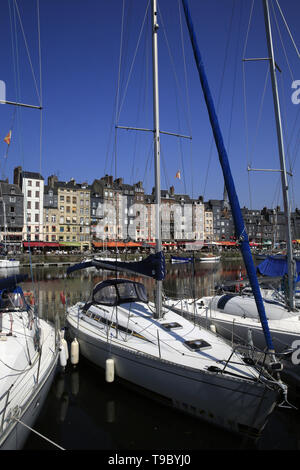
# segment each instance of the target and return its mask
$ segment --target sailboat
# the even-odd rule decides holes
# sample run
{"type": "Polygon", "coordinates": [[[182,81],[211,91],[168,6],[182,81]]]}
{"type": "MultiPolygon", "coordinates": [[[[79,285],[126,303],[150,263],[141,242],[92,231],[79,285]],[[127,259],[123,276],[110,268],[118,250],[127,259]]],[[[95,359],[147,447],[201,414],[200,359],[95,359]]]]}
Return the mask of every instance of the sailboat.
{"type": "MultiPolygon", "coordinates": [[[[165,261],[161,243],[160,210],[160,142],[157,55],[158,16],[156,0],[152,0],[152,43],[153,67],[154,135],[156,217],[156,252],[142,261],[129,263],[119,262],[92,261],[68,267],[68,273],[91,266],[95,267],[141,274],[155,279],[155,302],[150,302],[143,283],[124,278],[109,279],[96,284],[86,302],[79,302],[66,309],[66,326],[77,363],[79,353],[94,364],[105,370],[105,377],[108,382],[114,381],[115,377],[167,405],[230,431],[257,437],[262,431],[269,416],[282,396],[286,397],[287,389],[280,379],[270,375],[248,360],[247,355],[210,331],[198,326],[162,305],[162,283],[165,276],[165,261]]],[[[272,366],[275,370],[278,366],[271,346],[272,366]]],[[[183,2],[185,10],[187,5],[183,2]]]]}
{"type": "Polygon", "coordinates": [[[18,450],[22,448],[41,410],[55,375],[59,355],[60,341],[60,330],[36,315],[34,306],[28,303],[20,284],[27,280],[27,276],[22,274],[0,279],[0,353],[1,357],[0,370],[0,450],[18,450]]]}
{"type": "MultiPolygon", "coordinates": [[[[295,297],[294,284],[296,274],[295,263],[293,259],[290,216],[288,193],[287,174],[286,170],[282,134],[280,110],[275,70],[275,65],[270,18],[268,0],[263,0],[266,35],[268,47],[273,94],[281,169],[282,187],[287,223],[287,258],[283,260],[275,260],[278,265],[285,261],[286,267],[287,292],[286,299],[270,298],[268,291],[261,289],[262,300],[268,320],[269,327],[276,352],[290,357],[297,348],[300,337],[300,316],[295,304],[295,297]]],[[[228,339],[246,342],[260,349],[265,348],[265,335],[260,322],[260,314],[256,299],[253,295],[257,289],[251,286],[251,295],[239,295],[230,293],[197,299],[188,299],[181,301],[166,300],[165,304],[184,314],[195,314],[201,324],[210,325],[221,335],[228,339]]],[[[294,366],[292,372],[300,373],[300,366],[294,366]]],[[[238,232],[244,239],[247,232],[243,229],[238,232]]]]}

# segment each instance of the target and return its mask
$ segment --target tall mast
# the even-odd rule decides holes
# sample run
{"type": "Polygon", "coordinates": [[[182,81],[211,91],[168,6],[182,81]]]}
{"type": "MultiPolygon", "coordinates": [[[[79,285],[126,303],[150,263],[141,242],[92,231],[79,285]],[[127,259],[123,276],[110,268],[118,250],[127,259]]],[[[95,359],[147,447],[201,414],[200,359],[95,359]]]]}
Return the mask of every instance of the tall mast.
{"type": "MultiPolygon", "coordinates": [[[[152,0],[152,44],[153,66],[153,105],[154,131],[154,148],[155,170],[155,222],[156,232],[155,236],[156,240],[156,252],[160,252],[162,248],[161,239],[161,216],[160,212],[161,202],[160,171],[160,138],[159,115],[159,102],[158,79],[158,62],[157,39],[157,32],[158,28],[157,17],[157,4],[156,0],[152,0]]],[[[154,317],[158,319],[161,315],[162,297],[162,281],[156,281],[155,300],[155,310],[154,317]]]]}
{"type": "Polygon", "coordinates": [[[275,353],[264,306],[253,260],[249,244],[249,240],[246,231],[232,175],[228,157],[216,112],[215,106],[213,100],[207,79],[201,54],[197,42],[188,6],[187,0],[182,0],[184,12],[194,54],[196,64],[206,104],[213,133],[225,182],[234,221],[236,233],[254,296],[262,327],[267,346],[269,351],[273,357],[275,353]]]}
{"type": "Polygon", "coordinates": [[[283,139],[280,108],[276,72],[276,66],[274,58],[274,53],[271,28],[268,0],[263,0],[264,15],[269,58],[271,79],[275,114],[277,134],[278,145],[280,161],[282,190],[283,196],[284,210],[286,219],[287,239],[287,253],[288,275],[288,305],[291,309],[295,309],[295,304],[293,284],[294,276],[294,266],[291,231],[291,219],[289,199],[288,190],[288,186],[283,139]]]}

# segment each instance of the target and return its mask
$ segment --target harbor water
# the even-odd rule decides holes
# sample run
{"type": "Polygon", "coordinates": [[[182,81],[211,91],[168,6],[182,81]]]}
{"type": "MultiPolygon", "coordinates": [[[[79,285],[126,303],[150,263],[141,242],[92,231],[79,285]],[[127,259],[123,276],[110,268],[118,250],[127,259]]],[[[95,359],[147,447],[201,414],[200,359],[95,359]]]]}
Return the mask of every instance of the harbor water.
{"type": "MultiPolygon", "coordinates": [[[[112,383],[106,383],[104,371],[97,368],[80,356],[79,364],[74,368],[70,363],[63,372],[59,367],[45,404],[25,445],[24,450],[32,451],[43,450],[58,450],[58,446],[67,450],[91,450],[109,452],[133,452],[159,450],[163,452],[197,452],[207,450],[300,450],[300,411],[296,409],[278,408],[272,413],[261,437],[256,442],[232,434],[165,406],[116,380],[112,383]]],[[[87,300],[93,285],[101,280],[114,277],[113,273],[105,271],[85,270],[74,272],[71,276],[66,276],[66,266],[47,267],[21,268],[19,272],[26,272],[35,279],[34,285],[31,280],[23,284],[24,291],[31,291],[35,288],[35,296],[38,300],[40,315],[52,321],[58,313],[63,328],[66,306],[81,300],[87,300]],[[65,306],[61,300],[65,298],[65,306]]],[[[235,280],[243,271],[240,261],[228,261],[215,265],[197,263],[194,272],[191,265],[167,265],[167,277],[163,284],[166,294],[173,297],[210,295],[215,285],[227,280],[235,280]]],[[[151,279],[134,278],[145,283],[150,299],[152,299],[154,283],[151,279]]],[[[296,394],[293,404],[300,408],[300,400],[296,394]]]]}

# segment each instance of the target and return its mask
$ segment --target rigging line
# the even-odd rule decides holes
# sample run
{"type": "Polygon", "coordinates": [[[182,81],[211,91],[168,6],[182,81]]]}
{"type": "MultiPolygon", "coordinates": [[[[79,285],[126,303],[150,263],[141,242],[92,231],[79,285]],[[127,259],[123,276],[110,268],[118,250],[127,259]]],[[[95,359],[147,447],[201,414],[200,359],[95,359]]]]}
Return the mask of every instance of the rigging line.
{"type": "MultiPolygon", "coordinates": [[[[230,21],[225,49],[225,53],[223,66],[222,73],[220,81],[221,85],[220,85],[216,108],[217,113],[219,110],[222,93],[222,90],[224,81],[225,71],[227,60],[229,48],[230,38],[230,34],[232,30],[232,26],[235,8],[236,4],[234,0],[232,6],[230,21]]],[[[211,141],[209,155],[207,168],[204,187],[203,193],[203,197],[205,197],[206,188],[208,180],[208,175],[211,161],[212,157],[212,153],[214,146],[214,139],[212,135],[211,141]]]]}
{"type": "MultiPolygon", "coordinates": [[[[250,165],[249,154],[249,138],[248,121],[247,117],[248,113],[247,108],[246,87],[245,68],[245,64],[243,60],[242,64],[243,86],[244,109],[245,130],[246,136],[246,151],[247,167],[251,166],[250,165]]],[[[246,51],[247,47],[250,28],[252,20],[253,11],[254,5],[254,0],[252,0],[252,4],[250,10],[247,29],[244,45],[243,53],[242,57],[245,58],[246,51]]],[[[249,195],[250,209],[252,209],[252,199],[251,180],[250,173],[248,170],[247,174],[248,178],[248,187],[249,195]]]]}
{"type": "Polygon", "coordinates": [[[119,119],[120,115],[124,102],[132,72],[133,68],[140,42],[142,33],[144,28],[144,25],[147,17],[148,7],[149,9],[150,0],[149,0],[147,6],[146,10],[142,24],[139,35],[136,47],[132,61],[127,81],[126,83],[122,101],[121,100],[120,108],[117,115],[116,122],[119,122],[119,119]]]}
{"type": "Polygon", "coordinates": [[[119,102],[120,86],[120,82],[121,64],[122,58],[123,38],[124,20],[125,0],[123,0],[122,7],[122,17],[121,26],[120,41],[119,60],[118,69],[117,90],[116,101],[115,118],[115,122],[114,143],[114,149],[115,171],[115,179],[117,176],[117,128],[116,128],[118,121],[118,108],[119,102]]]}
{"type": "MultiPolygon", "coordinates": [[[[15,92],[17,102],[21,101],[19,69],[18,49],[16,21],[15,5],[8,0],[9,8],[10,25],[11,33],[11,44],[13,63],[14,82],[15,92]]],[[[21,112],[19,108],[17,108],[17,116],[19,123],[18,131],[19,137],[19,144],[20,154],[22,157],[23,167],[24,165],[24,154],[23,150],[22,129],[22,125],[21,112]]]]}
{"type": "Polygon", "coordinates": [[[239,24],[238,31],[238,39],[236,42],[235,62],[234,71],[233,88],[231,106],[231,110],[229,123],[228,140],[228,145],[227,143],[228,149],[228,154],[230,150],[231,133],[232,125],[233,114],[234,102],[236,86],[237,74],[237,64],[239,43],[239,39],[241,34],[241,27],[242,7],[242,3],[240,3],[240,12],[238,24],[239,24]]]}
{"type": "Polygon", "coordinates": [[[162,148],[161,150],[161,157],[163,169],[165,180],[166,188],[170,188],[169,183],[167,175],[165,160],[164,155],[162,151],[162,148]]]}
{"type": "MultiPolygon", "coordinates": [[[[179,0],[178,1],[178,7],[180,24],[181,42],[182,50],[182,54],[184,66],[185,88],[186,99],[187,105],[187,122],[189,131],[189,135],[192,136],[191,121],[191,110],[190,106],[189,93],[187,75],[186,57],[184,45],[183,34],[183,26],[181,10],[179,0]]],[[[192,142],[190,142],[190,148],[191,170],[191,181],[192,199],[194,196],[194,178],[193,163],[192,142]]]]}
{"type": "Polygon", "coordinates": [[[250,158],[251,158],[250,163],[252,163],[252,159],[253,157],[257,139],[259,129],[262,116],[262,114],[264,102],[266,91],[269,75],[269,65],[268,63],[266,73],[264,86],[262,95],[260,103],[258,117],[254,139],[253,146],[250,158]]]}
{"type": "Polygon", "coordinates": [[[38,34],[38,48],[39,64],[39,68],[40,90],[40,108],[41,106],[40,115],[40,143],[39,141],[40,149],[39,147],[40,155],[40,174],[42,174],[42,141],[43,119],[43,106],[42,85],[42,68],[41,47],[41,43],[40,22],[40,15],[39,0],[37,0],[37,12],[38,34]]]}
{"type": "Polygon", "coordinates": [[[251,24],[253,12],[254,4],[254,0],[252,0],[252,3],[250,11],[248,23],[246,35],[244,45],[243,54],[243,58],[245,58],[246,50],[248,42],[248,38],[251,24]]]}
{"type": "MultiPolygon", "coordinates": [[[[139,81],[139,85],[138,104],[137,109],[136,122],[140,122],[141,113],[143,110],[145,115],[146,114],[145,110],[146,108],[148,84],[148,61],[149,57],[148,52],[148,35],[145,35],[144,48],[144,52],[142,55],[145,60],[145,67],[141,67],[141,76],[139,81]],[[142,77],[142,75],[145,75],[145,81],[142,77]],[[141,85],[145,82],[145,86],[141,85]]],[[[138,153],[138,149],[141,145],[141,137],[137,131],[135,134],[133,155],[132,160],[132,166],[130,180],[131,184],[134,184],[134,180],[138,179],[138,175],[139,169],[136,165],[136,156],[138,153]]]]}
{"type": "MultiPolygon", "coordinates": [[[[110,127],[108,141],[106,153],[104,168],[104,173],[109,172],[107,173],[111,173],[112,172],[108,170],[108,158],[109,160],[111,146],[112,136],[115,126],[116,119],[114,115],[114,110],[117,110],[117,104],[116,106],[117,100],[117,89],[116,89],[113,106],[112,107],[113,111],[112,112],[111,122],[110,127]]],[[[122,27],[124,32],[125,28],[123,27],[124,17],[122,16],[121,27],[122,30],[122,27]]],[[[114,152],[113,148],[112,150],[112,154],[114,152]]],[[[121,47],[120,45],[120,49],[121,51],[121,47]]]]}
{"type": "MultiPolygon", "coordinates": [[[[181,88],[179,84],[178,76],[176,72],[175,63],[175,62],[172,55],[170,45],[167,36],[166,32],[166,28],[163,20],[163,16],[159,7],[159,5],[158,4],[158,9],[160,16],[161,21],[162,23],[163,31],[166,43],[169,56],[171,65],[172,65],[172,68],[175,80],[175,84],[177,85],[178,95],[180,98],[181,96],[179,92],[181,88]]],[[[185,108],[183,105],[183,109],[185,112],[185,108]]]]}
{"type": "MultiPolygon", "coordinates": [[[[166,34],[166,29],[164,24],[162,12],[161,11],[159,6],[158,4],[158,9],[163,28],[163,31],[166,43],[169,56],[175,80],[175,84],[177,85],[178,94],[175,94],[175,100],[177,113],[178,125],[181,133],[180,116],[178,105],[178,96],[180,96],[179,91],[180,90],[179,81],[177,76],[173,58],[171,51],[170,45],[166,34]]],[[[181,139],[179,142],[179,146],[181,159],[181,163],[183,171],[183,178],[185,191],[186,193],[186,183],[184,165],[182,150],[181,139]]],[[[185,112],[185,108],[183,107],[183,108],[185,112]]]]}
{"type": "MultiPolygon", "coordinates": [[[[248,123],[247,114],[248,116],[247,107],[246,87],[245,68],[245,64],[246,63],[242,62],[242,66],[243,86],[243,90],[244,112],[245,128],[246,138],[246,152],[247,168],[251,167],[250,166],[249,153],[249,140],[248,123]]],[[[250,209],[252,209],[252,194],[250,176],[250,172],[248,171],[247,170],[248,182],[249,199],[250,205],[250,209]]]]}
{"type": "Polygon", "coordinates": [[[148,156],[146,162],[146,163],[143,180],[142,180],[144,188],[145,188],[148,183],[147,182],[147,177],[151,170],[152,166],[152,161],[153,159],[151,158],[153,154],[153,140],[151,140],[150,147],[148,151],[148,156]],[[148,172],[147,169],[149,161],[150,161],[150,165],[149,170],[148,172]]]}
{"type": "Polygon", "coordinates": [[[300,54],[294,40],[291,32],[289,28],[286,20],[284,16],[280,6],[278,0],[275,0],[278,8],[282,17],[283,20],[286,27],[291,40],[293,44],[295,49],[298,56],[298,58],[300,58],[300,54]]]}
{"type": "Polygon", "coordinates": [[[284,45],[281,33],[279,27],[275,11],[274,6],[272,1],[271,3],[272,11],[276,26],[280,40],[284,53],[287,64],[290,72],[292,81],[294,80],[292,71],[290,65],[287,55],[285,46],[284,45]]]}
{"type": "Polygon", "coordinates": [[[30,55],[26,38],[22,22],[19,10],[17,3],[17,0],[14,0],[14,2],[18,16],[21,29],[23,36],[24,41],[26,50],[27,51],[28,59],[29,61],[32,74],[35,85],[37,95],[40,102],[41,104],[41,98],[38,89],[37,82],[35,76],[31,59],[30,55]]]}

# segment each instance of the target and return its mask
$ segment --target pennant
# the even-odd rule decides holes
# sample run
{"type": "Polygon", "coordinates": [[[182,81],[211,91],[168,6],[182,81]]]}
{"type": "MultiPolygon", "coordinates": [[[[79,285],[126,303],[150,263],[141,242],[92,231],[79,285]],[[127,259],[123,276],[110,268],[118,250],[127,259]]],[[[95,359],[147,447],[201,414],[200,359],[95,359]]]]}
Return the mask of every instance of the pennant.
{"type": "Polygon", "coordinates": [[[179,170],[176,174],[175,178],[176,178],[180,179],[181,177],[180,171],[179,170]]]}
{"type": "Polygon", "coordinates": [[[11,139],[11,130],[10,130],[6,137],[5,136],[4,140],[9,146],[11,139]]]}

